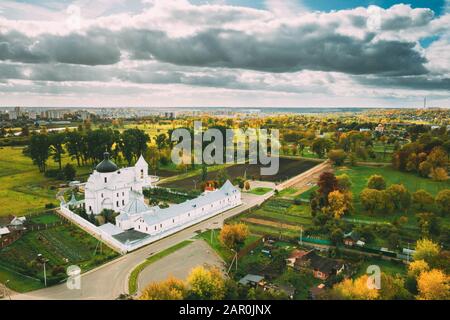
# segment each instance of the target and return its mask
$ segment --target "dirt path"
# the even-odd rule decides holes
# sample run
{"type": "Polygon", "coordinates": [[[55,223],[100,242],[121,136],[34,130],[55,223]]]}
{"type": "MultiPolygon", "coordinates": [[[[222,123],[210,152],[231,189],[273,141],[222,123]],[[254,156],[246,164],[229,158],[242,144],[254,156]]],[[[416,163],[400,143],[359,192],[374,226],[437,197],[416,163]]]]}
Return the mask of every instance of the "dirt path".
{"type": "Polygon", "coordinates": [[[282,228],[290,230],[297,231],[301,230],[301,227],[295,225],[283,223],[280,223],[272,221],[262,219],[254,218],[242,218],[243,221],[255,224],[273,227],[282,228]]]}

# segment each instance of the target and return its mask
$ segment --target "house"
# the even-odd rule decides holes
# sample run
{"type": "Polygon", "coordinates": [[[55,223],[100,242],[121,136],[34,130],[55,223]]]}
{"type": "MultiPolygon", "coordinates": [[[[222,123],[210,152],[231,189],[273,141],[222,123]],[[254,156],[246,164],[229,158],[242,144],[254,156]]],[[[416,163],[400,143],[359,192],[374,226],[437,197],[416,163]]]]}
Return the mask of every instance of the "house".
{"type": "Polygon", "coordinates": [[[295,251],[294,249],[286,260],[287,267],[288,266],[293,268],[296,261],[296,260],[302,258],[306,253],[307,255],[307,251],[295,249],[295,251]]]}
{"type": "Polygon", "coordinates": [[[354,246],[359,239],[360,238],[358,233],[351,231],[351,232],[344,234],[343,241],[346,246],[354,246]]]}
{"type": "Polygon", "coordinates": [[[26,221],[26,217],[13,217],[11,221],[8,225],[9,229],[12,231],[21,231],[26,229],[24,225],[26,221]]]}
{"type": "Polygon", "coordinates": [[[6,227],[2,227],[1,229],[0,227],[0,239],[5,236],[9,234],[10,234],[10,230],[6,227]]]}
{"type": "Polygon", "coordinates": [[[330,276],[340,274],[344,269],[344,264],[336,260],[318,255],[314,249],[304,255],[295,261],[294,266],[295,269],[300,270],[305,269],[312,270],[314,277],[323,280],[327,280],[330,276]]]}
{"type": "Polygon", "coordinates": [[[264,287],[265,285],[264,277],[259,275],[249,274],[247,274],[247,275],[240,279],[239,282],[241,285],[255,287],[264,287]]]}
{"type": "Polygon", "coordinates": [[[377,132],[383,133],[385,129],[385,127],[380,123],[375,129],[376,133],[377,132]]]}

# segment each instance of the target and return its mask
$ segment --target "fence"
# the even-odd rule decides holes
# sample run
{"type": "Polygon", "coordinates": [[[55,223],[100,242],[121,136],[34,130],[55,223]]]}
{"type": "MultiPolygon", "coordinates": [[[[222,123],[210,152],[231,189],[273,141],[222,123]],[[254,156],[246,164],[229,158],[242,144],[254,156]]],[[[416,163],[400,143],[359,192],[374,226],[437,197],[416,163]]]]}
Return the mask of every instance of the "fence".
{"type": "Polygon", "coordinates": [[[68,224],[67,223],[66,219],[61,221],[50,223],[45,224],[39,223],[41,224],[31,223],[26,225],[27,230],[31,231],[35,231],[46,230],[46,229],[55,227],[60,226],[64,224],[68,224]]]}
{"type": "Polygon", "coordinates": [[[116,251],[122,254],[133,251],[151,243],[166,237],[214,216],[236,207],[237,206],[229,206],[221,208],[220,211],[216,211],[208,213],[188,222],[177,226],[155,235],[150,235],[144,239],[128,243],[122,243],[109,234],[70,210],[65,204],[61,204],[59,214],[76,224],[81,228],[99,240],[102,241],[116,251]]]}
{"type": "Polygon", "coordinates": [[[119,253],[123,254],[127,253],[126,246],[119,241],[114,238],[109,234],[105,232],[90,222],[81,217],[70,210],[65,205],[61,204],[59,214],[68,219],[93,236],[99,240],[102,241],[119,253]]]}

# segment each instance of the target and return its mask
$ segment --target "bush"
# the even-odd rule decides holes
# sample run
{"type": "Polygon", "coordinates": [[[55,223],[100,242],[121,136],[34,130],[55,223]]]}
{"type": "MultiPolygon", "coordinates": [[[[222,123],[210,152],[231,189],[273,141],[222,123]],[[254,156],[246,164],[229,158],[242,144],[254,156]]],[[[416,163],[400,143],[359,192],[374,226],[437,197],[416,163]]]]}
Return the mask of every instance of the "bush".
{"type": "Polygon", "coordinates": [[[65,179],[64,172],[57,169],[48,169],[44,174],[45,177],[59,180],[63,180],[65,179]]]}

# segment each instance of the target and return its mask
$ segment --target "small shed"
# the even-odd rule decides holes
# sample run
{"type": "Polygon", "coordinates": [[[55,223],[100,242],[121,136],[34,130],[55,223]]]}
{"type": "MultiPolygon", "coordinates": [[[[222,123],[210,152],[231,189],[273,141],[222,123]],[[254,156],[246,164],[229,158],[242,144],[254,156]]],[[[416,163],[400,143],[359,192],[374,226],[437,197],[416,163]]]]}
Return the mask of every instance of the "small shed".
{"type": "Polygon", "coordinates": [[[245,286],[249,285],[250,286],[255,287],[260,286],[264,286],[264,277],[259,275],[249,274],[248,274],[238,281],[240,282],[239,283],[245,286]]]}

